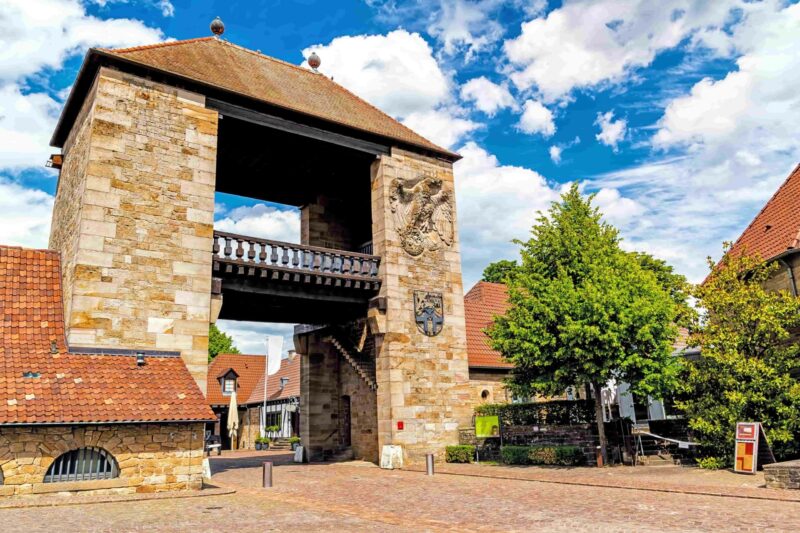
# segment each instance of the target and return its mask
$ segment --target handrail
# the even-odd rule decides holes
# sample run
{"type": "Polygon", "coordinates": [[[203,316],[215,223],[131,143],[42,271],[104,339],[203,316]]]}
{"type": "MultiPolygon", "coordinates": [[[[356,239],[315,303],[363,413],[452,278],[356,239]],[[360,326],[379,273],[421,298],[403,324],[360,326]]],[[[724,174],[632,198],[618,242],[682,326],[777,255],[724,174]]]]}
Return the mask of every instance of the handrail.
{"type": "Polygon", "coordinates": [[[215,259],[243,265],[272,267],[280,270],[327,275],[336,277],[340,276],[358,278],[377,278],[381,257],[360,253],[284,242],[240,235],[224,232],[214,231],[212,252],[215,259]]]}

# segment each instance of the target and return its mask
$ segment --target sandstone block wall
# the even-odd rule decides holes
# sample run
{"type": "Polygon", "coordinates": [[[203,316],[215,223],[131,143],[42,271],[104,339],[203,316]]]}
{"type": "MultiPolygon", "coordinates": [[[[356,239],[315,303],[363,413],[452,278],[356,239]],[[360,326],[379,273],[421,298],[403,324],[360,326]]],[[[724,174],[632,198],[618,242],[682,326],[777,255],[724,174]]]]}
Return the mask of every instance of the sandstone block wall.
{"type": "Polygon", "coordinates": [[[345,361],[341,361],[340,370],[340,395],[350,397],[350,439],[355,459],[378,462],[379,458],[377,426],[377,415],[376,394],[357,373],[353,367],[345,361]]]}
{"type": "Polygon", "coordinates": [[[4,482],[0,487],[0,496],[7,496],[59,491],[100,490],[107,492],[140,493],[174,490],[200,489],[202,485],[202,472],[204,424],[145,424],[90,426],[0,427],[0,461],[4,482]],[[60,454],[79,448],[92,446],[102,448],[114,456],[119,466],[119,477],[115,479],[50,483],[43,482],[47,469],[60,454]]]}
{"type": "MultiPolygon", "coordinates": [[[[452,244],[433,251],[427,250],[415,258],[402,249],[400,233],[391,211],[392,182],[395,178],[413,179],[423,174],[443,180],[443,189],[455,197],[452,167],[450,163],[394,148],[391,156],[383,156],[372,165],[373,241],[376,255],[381,255],[382,295],[388,299],[385,314],[370,310],[370,324],[377,336],[377,402],[379,446],[390,444],[402,445],[407,462],[423,461],[425,453],[443,454],[445,445],[458,444],[458,426],[469,425],[471,413],[459,240],[456,232],[452,244]],[[444,329],[438,336],[428,337],[418,330],[414,321],[413,294],[415,289],[443,293],[444,313],[444,329]],[[405,429],[397,428],[401,420],[405,429]]],[[[455,226],[455,204],[453,199],[453,222],[455,226]]]]}
{"type": "Polygon", "coordinates": [[[307,336],[307,353],[300,354],[301,362],[300,436],[309,460],[313,461],[322,460],[326,454],[334,453],[340,447],[339,428],[339,368],[340,364],[339,356],[331,345],[322,341],[319,334],[312,333],[307,336]]]}
{"type": "Polygon", "coordinates": [[[503,379],[507,376],[507,372],[498,372],[474,370],[470,370],[469,376],[470,394],[469,400],[472,407],[485,403],[505,403],[512,401],[512,395],[505,385],[503,379]]]}
{"type": "Polygon", "coordinates": [[[180,351],[189,370],[205,392],[211,277],[211,263],[218,113],[205,108],[205,97],[104,68],[99,73],[79,121],[68,140],[55,203],[50,246],[62,252],[66,321],[69,343],[74,346],[136,348],[180,351]]]}

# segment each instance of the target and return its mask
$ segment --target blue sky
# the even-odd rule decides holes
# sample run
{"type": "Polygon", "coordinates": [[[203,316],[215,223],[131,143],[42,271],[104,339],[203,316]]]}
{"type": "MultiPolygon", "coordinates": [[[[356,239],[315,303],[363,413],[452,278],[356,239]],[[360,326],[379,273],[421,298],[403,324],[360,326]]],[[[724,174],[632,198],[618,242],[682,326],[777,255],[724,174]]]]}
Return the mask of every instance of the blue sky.
{"type": "MultiPolygon", "coordinates": [[[[694,281],[704,277],[706,256],[719,256],[722,240],[734,240],[800,159],[800,90],[800,8],[795,1],[608,0],[555,2],[510,0],[191,1],[171,0],[7,0],[0,5],[3,28],[0,43],[0,243],[46,247],[56,172],[44,168],[50,134],[88,46],[119,47],[209,35],[208,24],[218,14],[226,24],[225,39],[299,65],[312,49],[322,57],[321,71],[433,140],[465,155],[456,166],[458,214],[466,288],[477,280],[486,262],[516,256],[511,240],[525,237],[537,210],[546,209],[568,182],[577,181],[586,193],[593,193],[606,218],[621,229],[625,246],[661,256],[694,281]]],[[[217,226],[285,240],[299,239],[299,222],[295,210],[219,195],[217,226]]],[[[266,327],[228,324],[244,347],[255,349],[266,327]]]]}

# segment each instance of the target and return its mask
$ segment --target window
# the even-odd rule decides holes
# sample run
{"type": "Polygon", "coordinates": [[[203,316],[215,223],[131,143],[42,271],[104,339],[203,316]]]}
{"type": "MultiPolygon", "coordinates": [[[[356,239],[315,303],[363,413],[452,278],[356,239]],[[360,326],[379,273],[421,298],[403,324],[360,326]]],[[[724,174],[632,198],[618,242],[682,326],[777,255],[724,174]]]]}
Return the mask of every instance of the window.
{"type": "Polygon", "coordinates": [[[45,483],[107,479],[116,478],[119,474],[117,463],[113,456],[105,450],[95,447],[88,447],[74,450],[65,453],[58,457],[49,467],[44,479],[45,483]]]}
{"type": "Polygon", "coordinates": [[[235,390],[236,379],[225,379],[223,383],[223,393],[224,395],[228,395],[232,394],[235,390]]]}
{"type": "Polygon", "coordinates": [[[481,396],[482,400],[488,400],[490,396],[490,394],[489,390],[485,389],[481,392],[481,396]]]}
{"type": "Polygon", "coordinates": [[[289,378],[283,377],[281,378],[280,379],[280,388],[283,389],[285,388],[289,381],[289,378]]]}

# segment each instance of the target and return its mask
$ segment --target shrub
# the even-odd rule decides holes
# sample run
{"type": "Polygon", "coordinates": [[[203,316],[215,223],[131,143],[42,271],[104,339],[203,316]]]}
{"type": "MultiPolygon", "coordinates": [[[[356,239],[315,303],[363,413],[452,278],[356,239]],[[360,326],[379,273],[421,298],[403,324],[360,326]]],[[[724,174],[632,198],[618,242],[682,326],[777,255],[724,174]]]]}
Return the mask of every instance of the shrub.
{"type": "Polygon", "coordinates": [[[288,438],[288,442],[291,444],[300,443],[301,441],[300,437],[296,436],[295,436],[288,438]]]}
{"type": "Polygon", "coordinates": [[[585,461],[585,457],[581,449],[576,446],[503,446],[501,449],[501,458],[503,463],[508,464],[522,465],[526,464],[571,466],[583,464],[585,461]]]}
{"type": "Polygon", "coordinates": [[[529,455],[530,451],[530,447],[526,446],[503,446],[501,449],[501,459],[503,463],[518,465],[530,464],[530,460],[529,455]]]}
{"type": "Polygon", "coordinates": [[[704,457],[706,458],[697,459],[698,465],[700,468],[714,470],[721,469],[725,467],[726,463],[725,459],[716,457],[704,457]]]}
{"type": "Polygon", "coordinates": [[[475,453],[475,446],[469,445],[458,445],[454,446],[446,446],[446,462],[451,463],[472,463],[475,453]]]}

